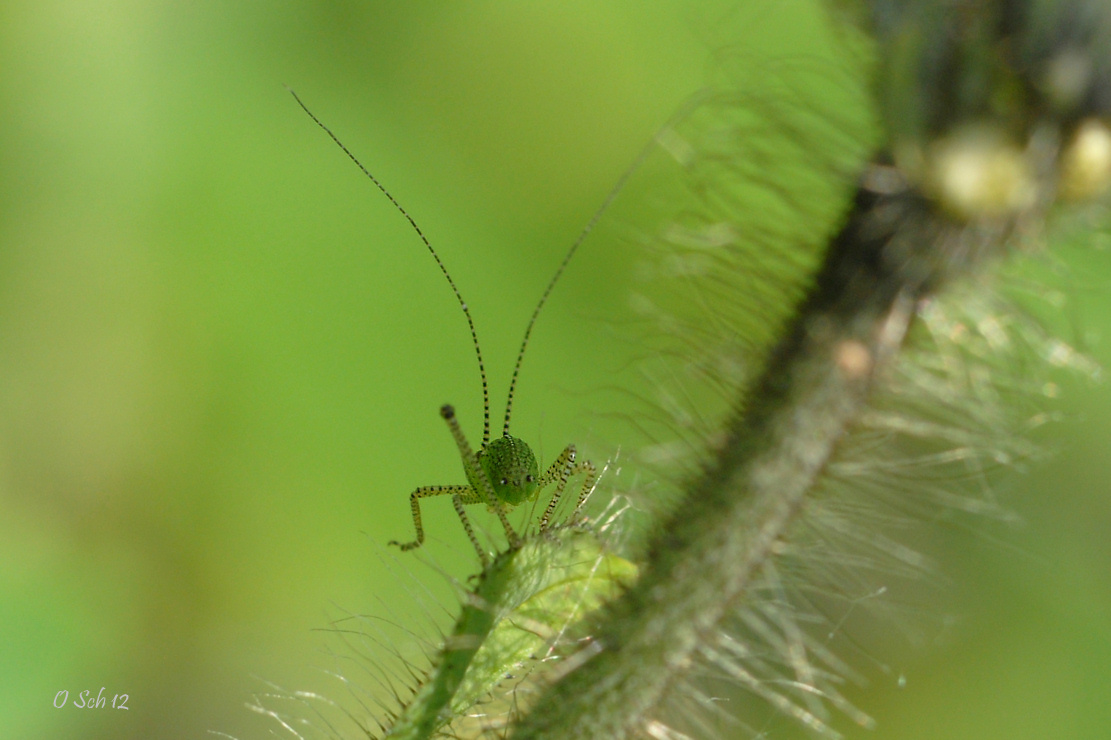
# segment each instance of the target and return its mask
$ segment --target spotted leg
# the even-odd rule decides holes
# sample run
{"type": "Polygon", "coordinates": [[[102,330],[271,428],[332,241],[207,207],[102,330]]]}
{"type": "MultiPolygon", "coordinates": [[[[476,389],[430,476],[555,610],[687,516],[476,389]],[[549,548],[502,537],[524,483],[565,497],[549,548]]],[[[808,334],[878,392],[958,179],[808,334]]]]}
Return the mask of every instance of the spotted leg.
{"type": "Polygon", "coordinates": [[[477,495],[477,500],[473,501],[464,499],[464,503],[484,502],[496,513],[506,532],[510,546],[515,547],[520,544],[520,539],[508,521],[504,505],[496,497],[486,472],[479,463],[459,424],[452,406],[444,405],[441,409],[441,415],[447,423],[459,450],[464,464],[472,475],[467,477],[473,481],[479,482],[485,490],[477,491],[469,487],[464,487],[466,491],[471,492],[477,495]]]}
{"type": "Polygon", "coordinates": [[[547,529],[550,521],[561,499],[568,480],[575,475],[584,474],[583,486],[569,521],[575,521],[593,489],[597,478],[596,467],[589,461],[576,462],[576,447],[569,444],[541,477],[538,482],[540,489],[556,481],[556,488],[540,522],[539,528],[542,532],[547,529]]]}

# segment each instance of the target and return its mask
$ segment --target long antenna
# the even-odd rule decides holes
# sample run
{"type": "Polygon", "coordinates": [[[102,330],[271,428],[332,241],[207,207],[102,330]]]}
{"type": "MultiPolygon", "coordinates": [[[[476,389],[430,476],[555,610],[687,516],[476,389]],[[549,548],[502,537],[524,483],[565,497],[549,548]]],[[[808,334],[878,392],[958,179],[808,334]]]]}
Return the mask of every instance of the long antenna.
{"type": "MultiPolygon", "coordinates": [[[[405,217],[433,257],[450,286],[466,318],[474,346],[481,378],[484,412],[484,426],[482,447],[486,446],[490,438],[490,409],[487,377],[474,323],[468,307],[461,294],[442,261],[415,221],[410,215],[378,180],[352,153],[327,126],[318,119],[292,89],[286,86],[296,101],[307,114],[343,151],[388,199],[399,212],[405,217]]],[[[511,384],[510,393],[511,398],[513,390],[511,384]]],[[[571,257],[570,253],[564,263],[571,257]]],[[[514,381],[517,376],[514,370],[514,381]]],[[[548,291],[552,288],[549,284],[548,291]]]]}
{"type": "Polygon", "coordinates": [[[569,249],[545,288],[528,322],[514,368],[508,393],[503,429],[503,435],[508,437],[510,418],[518,375],[533,327],[552,290],[578,249],[597,224],[602,216],[612,204],[633,174],[643,163],[656,144],[659,134],[671,126],[670,120],[657,133],[641,151],[633,162],[622,174],[605,199],[575,240],[569,249]]]}

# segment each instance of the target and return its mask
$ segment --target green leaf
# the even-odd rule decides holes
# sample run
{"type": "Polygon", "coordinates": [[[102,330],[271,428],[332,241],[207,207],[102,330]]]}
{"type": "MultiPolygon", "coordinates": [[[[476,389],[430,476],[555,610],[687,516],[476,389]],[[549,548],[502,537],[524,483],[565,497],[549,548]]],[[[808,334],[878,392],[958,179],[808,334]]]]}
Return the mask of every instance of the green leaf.
{"type": "Polygon", "coordinates": [[[423,740],[464,714],[491,693],[508,677],[518,678],[541,665],[564,634],[576,634],[575,625],[637,577],[634,564],[608,551],[596,533],[584,527],[563,527],[529,537],[519,547],[500,554],[480,576],[478,585],[467,595],[462,612],[431,673],[392,726],[387,737],[408,740],[423,740]]]}

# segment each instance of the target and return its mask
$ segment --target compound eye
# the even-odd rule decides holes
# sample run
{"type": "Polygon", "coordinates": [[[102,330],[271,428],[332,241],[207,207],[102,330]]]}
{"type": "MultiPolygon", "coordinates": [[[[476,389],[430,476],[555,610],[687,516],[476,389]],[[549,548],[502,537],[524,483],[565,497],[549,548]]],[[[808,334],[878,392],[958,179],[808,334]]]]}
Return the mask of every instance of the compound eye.
{"type": "Polygon", "coordinates": [[[500,485],[504,485],[503,486],[508,484],[508,480],[504,477],[500,479],[500,485]]]}

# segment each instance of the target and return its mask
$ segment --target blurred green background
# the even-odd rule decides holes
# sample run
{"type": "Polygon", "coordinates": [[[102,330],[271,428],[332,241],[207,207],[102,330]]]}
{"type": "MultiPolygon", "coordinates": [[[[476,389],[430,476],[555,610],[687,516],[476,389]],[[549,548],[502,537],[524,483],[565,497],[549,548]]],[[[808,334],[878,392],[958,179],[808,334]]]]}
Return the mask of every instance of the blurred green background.
{"type": "MultiPolygon", "coordinates": [[[[720,21],[742,30],[734,40],[757,58],[806,58],[813,44],[811,3],[706,4],[614,2],[272,3],[6,2],[0,8],[0,713],[3,738],[197,738],[214,729],[244,739],[282,730],[244,707],[269,681],[289,689],[325,690],[329,633],[312,632],[351,612],[425,621],[451,593],[438,569],[465,578],[473,560],[449,505],[425,507],[430,543],[422,556],[398,556],[383,543],[412,532],[406,496],[416,485],[461,482],[458,458],[436,409],[451,400],[474,440],[481,408],[472,350],[454,299],[407,224],[299,109],[282,85],[290,85],[407,207],[439,250],[474,312],[489,367],[496,416],[526,317],[564,250],[653,131],[707,78],[720,21]],[[57,692],[99,691],[129,695],[127,711],[53,708],[57,692]]],[[[872,738],[1095,738],[1111,727],[1111,518],[1108,387],[1067,382],[1065,417],[1046,440],[1061,453],[1006,493],[1026,527],[977,526],[948,532],[941,571],[952,579],[936,609],[948,626],[914,648],[894,640],[853,696],[880,724],[872,738]]],[[[581,319],[621,307],[628,256],[598,240],[575,263],[541,319],[521,382],[516,429],[539,437],[548,457],[577,436],[584,400],[570,390],[603,385],[593,358],[612,350],[606,335],[581,319]]],[[[1081,285],[1070,310],[1081,347],[1107,366],[1111,266],[1094,241],[1068,257],[1081,285]]],[[[768,727],[773,737],[801,734],[781,721],[768,727]]]]}

